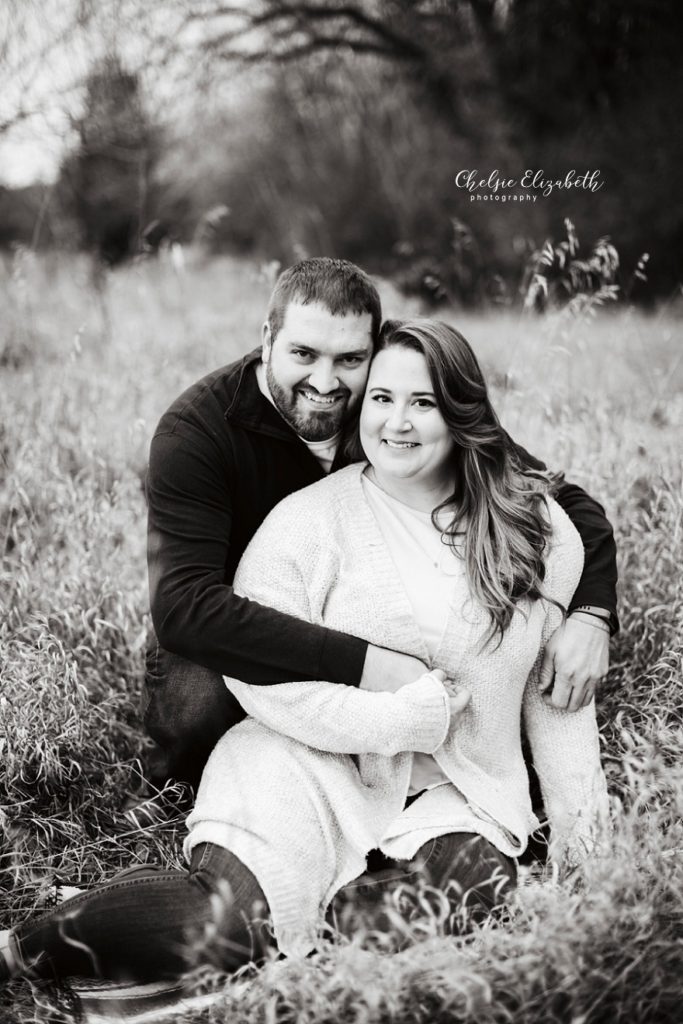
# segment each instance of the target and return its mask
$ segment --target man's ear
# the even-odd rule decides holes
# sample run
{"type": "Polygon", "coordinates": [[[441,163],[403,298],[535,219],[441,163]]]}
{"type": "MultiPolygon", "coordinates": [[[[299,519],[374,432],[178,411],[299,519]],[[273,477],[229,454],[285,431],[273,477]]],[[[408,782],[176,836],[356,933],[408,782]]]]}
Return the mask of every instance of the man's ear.
{"type": "Polygon", "coordinates": [[[262,361],[265,365],[269,362],[272,345],[272,336],[270,326],[267,320],[262,325],[262,361]]]}

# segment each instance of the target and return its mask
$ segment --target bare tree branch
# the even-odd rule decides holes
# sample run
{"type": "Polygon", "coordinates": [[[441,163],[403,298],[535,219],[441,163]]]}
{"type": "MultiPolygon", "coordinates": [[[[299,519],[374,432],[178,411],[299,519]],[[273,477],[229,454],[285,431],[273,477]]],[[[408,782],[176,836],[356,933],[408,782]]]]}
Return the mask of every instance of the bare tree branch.
{"type": "MultiPolygon", "coordinates": [[[[189,12],[186,17],[186,22],[216,20],[226,16],[235,16],[246,19],[241,26],[222,32],[219,36],[206,40],[206,45],[214,50],[226,47],[261,29],[268,29],[270,33],[276,32],[283,38],[298,31],[307,33],[310,40],[321,39],[321,48],[328,48],[332,37],[328,35],[316,36],[311,25],[315,23],[335,21],[340,23],[339,42],[357,46],[360,52],[379,52],[402,59],[425,60],[425,50],[412,39],[393,30],[387,22],[371,16],[355,5],[344,4],[329,6],[317,3],[291,3],[284,1],[259,12],[250,14],[242,8],[220,5],[211,11],[189,12]],[[371,37],[351,40],[341,33],[343,27],[357,28],[371,37]],[[278,22],[285,22],[279,27],[278,22]]],[[[255,52],[267,59],[268,51],[265,46],[255,52]]]]}
{"type": "MultiPolygon", "coordinates": [[[[304,58],[322,50],[337,49],[344,47],[355,53],[362,54],[369,54],[396,59],[395,54],[379,45],[361,41],[346,40],[337,38],[317,37],[308,42],[293,46],[279,52],[270,52],[267,57],[268,62],[280,64],[304,58]]],[[[230,52],[232,53],[219,55],[220,59],[226,62],[234,61],[245,65],[263,63],[265,56],[261,53],[246,53],[230,52]]]]}

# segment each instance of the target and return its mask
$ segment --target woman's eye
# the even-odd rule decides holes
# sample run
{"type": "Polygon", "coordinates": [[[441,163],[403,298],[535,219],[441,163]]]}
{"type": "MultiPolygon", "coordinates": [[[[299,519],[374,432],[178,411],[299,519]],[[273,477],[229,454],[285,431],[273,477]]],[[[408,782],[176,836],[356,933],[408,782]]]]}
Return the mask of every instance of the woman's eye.
{"type": "Polygon", "coordinates": [[[415,404],[421,409],[430,409],[435,408],[435,403],[430,400],[426,399],[416,399],[415,404]]]}
{"type": "Polygon", "coordinates": [[[380,404],[385,404],[390,401],[389,396],[381,394],[377,394],[372,396],[372,401],[376,402],[380,404]]]}

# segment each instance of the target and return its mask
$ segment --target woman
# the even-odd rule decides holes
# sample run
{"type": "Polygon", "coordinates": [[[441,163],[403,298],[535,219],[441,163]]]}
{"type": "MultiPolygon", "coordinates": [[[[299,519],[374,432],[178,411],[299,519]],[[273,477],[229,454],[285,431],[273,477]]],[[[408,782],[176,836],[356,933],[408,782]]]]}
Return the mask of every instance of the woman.
{"type": "Polygon", "coordinates": [[[570,714],[543,703],[535,676],[544,643],[557,625],[580,577],[583,546],[564,512],[547,496],[548,480],[520,467],[494,414],[477,360],[462,335],[444,324],[427,320],[385,324],[372,365],[356,440],[367,458],[286,499],[271,513],[247,549],[235,580],[236,589],[255,600],[420,658],[432,671],[394,693],[371,693],[318,681],[260,687],[225,680],[250,716],[222,737],[209,760],[188,825],[189,873],[135,870],[16,929],[4,942],[6,971],[148,980],[181,974],[189,960],[185,941],[212,920],[211,896],[229,882],[232,903],[221,924],[225,968],[239,967],[264,940],[255,923],[254,903],[269,907],[280,952],[304,955],[314,949],[326,916],[353,887],[421,878],[450,889],[453,928],[464,895],[487,909],[498,904],[515,881],[514,862],[536,827],[520,743],[520,722],[524,718],[551,823],[553,856],[577,860],[590,848],[607,799],[593,708],[570,714]]]}

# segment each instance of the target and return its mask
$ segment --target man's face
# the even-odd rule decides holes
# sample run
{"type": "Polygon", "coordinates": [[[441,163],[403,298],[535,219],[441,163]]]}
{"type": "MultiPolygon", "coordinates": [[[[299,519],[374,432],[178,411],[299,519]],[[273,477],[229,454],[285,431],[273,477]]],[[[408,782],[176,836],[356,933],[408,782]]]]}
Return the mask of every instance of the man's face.
{"type": "Polygon", "coordinates": [[[266,378],[273,399],[281,415],[300,437],[308,441],[326,440],[339,432],[344,421],[361,400],[365,387],[372,350],[371,317],[369,313],[333,315],[321,304],[291,302],[286,309],[283,324],[273,343],[268,325],[264,325],[263,361],[266,365],[266,378]]]}

